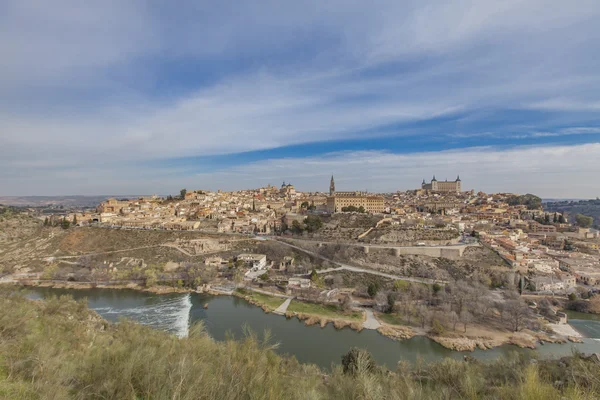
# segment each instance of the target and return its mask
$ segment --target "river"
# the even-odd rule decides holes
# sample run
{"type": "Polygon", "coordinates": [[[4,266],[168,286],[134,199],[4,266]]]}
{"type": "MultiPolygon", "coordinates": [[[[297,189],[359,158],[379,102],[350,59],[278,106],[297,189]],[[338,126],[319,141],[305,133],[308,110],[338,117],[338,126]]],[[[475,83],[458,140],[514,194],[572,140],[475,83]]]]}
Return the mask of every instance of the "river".
{"type": "MultiPolygon", "coordinates": [[[[43,288],[28,288],[30,298],[41,299],[54,295],[68,294],[77,299],[87,298],[89,307],[108,320],[115,322],[121,317],[129,318],[144,324],[173,333],[181,337],[186,336],[190,325],[197,321],[203,321],[210,335],[217,340],[224,340],[229,333],[236,338],[243,338],[245,328],[262,336],[267,328],[273,336],[272,342],[280,344],[277,350],[280,354],[294,355],[299,362],[316,364],[323,368],[330,368],[332,363],[339,364],[342,356],[353,346],[367,349],[379,363],[393,370],[401,359],[413,362],[419,358],[425,361],[439,360],[444,357],[459,359],[468,354],[478,359],[491,360],[514,351],[523,352],[532,351],[508,345],[489,350],[476,350],[472,352],[458,352],[449,350],[421,335],[405,341],[394,341],[371,330],[354,331],[349,328],[337,330],[329,323],[324,329],[319,326],[306,326],[296,318],[288,319],[277,315],[264,313],[261,309],[239,298],[231,296],[214,296],[203,294],[167,294],[161,295],[131,290],[97,289],[76,290],[43,288]]],[[[585,353],[600,352],[600,320],[578,318],[571,320],[574,327],[588,337],[580,344],[545,344],[536,351],[542,356],[561,356],[571,354],[573,347],[585,353]]]]}

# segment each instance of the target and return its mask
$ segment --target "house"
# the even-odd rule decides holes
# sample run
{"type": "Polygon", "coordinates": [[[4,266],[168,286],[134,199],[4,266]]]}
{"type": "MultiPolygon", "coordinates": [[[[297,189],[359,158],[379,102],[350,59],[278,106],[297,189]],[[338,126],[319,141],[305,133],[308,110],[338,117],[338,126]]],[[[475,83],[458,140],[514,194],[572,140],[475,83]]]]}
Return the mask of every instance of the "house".
{"type": "Polygon", "coordinates": [[[265,269],[267,265],[266,260],[266,255],[262,254],[244,253],[237,256],[236,260],[242,261],[249,267],[254,270],[260,270],[265,269]]]}
{"type": "Polygon", "coordinates": [[[310,279],[295,277],[293,277],[289,279],[288,283],[288,287],[295,287],[304,289],[309,288],[310,288],[311,284],[311,283],[310,279]]]}
{"type": "Polygon", "coordinates": [[[223,260],[221,257],[217,256],[212,256],[214,257],[207,257],[204,262],[206,266],[212,266],[216,267],[220,266],[223,262],[223,260]]]}

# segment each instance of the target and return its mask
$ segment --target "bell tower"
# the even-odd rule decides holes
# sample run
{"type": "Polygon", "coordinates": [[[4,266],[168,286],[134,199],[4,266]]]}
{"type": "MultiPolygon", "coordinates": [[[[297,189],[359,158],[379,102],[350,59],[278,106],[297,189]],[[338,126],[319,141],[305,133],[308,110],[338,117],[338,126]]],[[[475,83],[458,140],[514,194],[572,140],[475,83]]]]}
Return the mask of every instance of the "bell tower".
{"type": "Polygon", "coordinates": [[[332,175],[330,183],[330,191],[329,189],[330,196],[333,196],[335,193],[335,184],[333,175],[332,175]]]}

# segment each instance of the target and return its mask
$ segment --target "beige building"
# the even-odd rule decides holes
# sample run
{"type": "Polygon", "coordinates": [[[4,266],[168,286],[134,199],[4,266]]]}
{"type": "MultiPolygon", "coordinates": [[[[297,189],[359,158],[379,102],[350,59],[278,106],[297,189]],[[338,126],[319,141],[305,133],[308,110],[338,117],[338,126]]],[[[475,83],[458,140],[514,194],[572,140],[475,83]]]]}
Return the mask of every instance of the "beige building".
{"type": "Polygon", "coordinates": [[[385,209],[383,197],[379,196],[368,195],[366,192],[361,192],[357,191],[353,192],[336,192],[334,178],[332,175],[330,183],[330,196],[327,197],[327,211],[331,213],[342,212],[343,208],[352,206],[358,208],[363,207],[366,212],[373,213],[382,213],[385,209]]]}
{"type": "Polygon", "coordinates": [[[456,181],[437,181],[434,175],[432,181],[428,184],[423,180],[421,189],[436,192],[451,192],[460,193],[462,190],[460,177],[458,175],[456,181]]]}
{"type": "Polygon", "coordinates": [[[357,208],[363,207],[366,212],[373,213],[382,213],[385,209],[383,197],[370,195],[364,192],[336,192],[334,195],[327,198],[327,210],[332,213],[341,212],[343,208],[353,206],[357,208]]]}

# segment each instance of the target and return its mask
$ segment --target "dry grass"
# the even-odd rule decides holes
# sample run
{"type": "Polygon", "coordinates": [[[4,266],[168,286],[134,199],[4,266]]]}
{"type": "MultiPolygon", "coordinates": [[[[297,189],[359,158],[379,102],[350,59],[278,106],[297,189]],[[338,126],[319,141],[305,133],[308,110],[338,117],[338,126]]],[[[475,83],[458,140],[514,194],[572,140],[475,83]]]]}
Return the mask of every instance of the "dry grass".
{"type": "Polygon", "coordinates": [[[82,304],[65,297],[41,302],[29,301],[18,295],[3,292],[0,297],[0,398],[15,399],[377,399],[567,399],[591,399],[600,397],[600,369],[597,364],[576,356],[562,363],[541,361],[534,363],[525,358],[514,356],[490,364],[449,360],[428,364],[399,364],[397,371],[391,372],[372,365],[367,355],[359,355],[346,371],[340,365],[327,375],[314,366],[300,364],[293,358],[277,356],[267,339],[261,341],[250,333],[241,341],[216,342],[208,336],[201,325],[195,325],[188,338],[180,339],[163,332],[129,322],[111,326],[82,304]]]}

